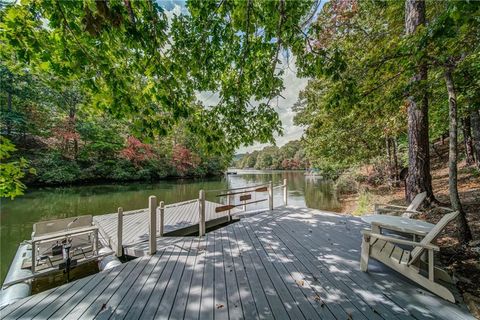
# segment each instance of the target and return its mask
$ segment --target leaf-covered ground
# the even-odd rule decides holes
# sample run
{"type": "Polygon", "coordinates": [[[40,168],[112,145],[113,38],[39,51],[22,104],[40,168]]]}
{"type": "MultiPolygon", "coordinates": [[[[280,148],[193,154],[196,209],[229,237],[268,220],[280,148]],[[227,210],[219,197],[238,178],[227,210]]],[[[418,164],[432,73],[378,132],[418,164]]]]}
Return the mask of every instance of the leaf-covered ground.
{"type": "MultiPolygon", "coordinates": [[[[441,248],[440,260],[436,261],[455,275],[458,287],[463,294],[465,301],[474,315],[480,319],[480,272],[480,174],[471,166],[467,166],[464,160],[459,163],[458,187],[461,200],[468,219],[474,240],[467,245],[460,245],[457,239],[457,229],[455,224],[449,225],[437,241],[441,248]]],[[[448,139],[444,144],[436,143],[435,148],[438,152],[432,152],[432,181],[435,197],[440,201],[442,206],[449,206],[448,183],[448,139]]],[[[373,187],[369,185],[364,187],[368,189],[369,197],[368,211],[372,212],[374,203],[387,203],[401,205],[406,205],[403,187],[394,188],[384,185],[373,187]]],[[[430,208],[417,218],[435,223],[439,220],[445,211],[438,208],[430,208]]],[[[359,198],[356,194],[343,198],[344,206],[342,212],[346,214],[356,211],[359,204],[359,198]]]]}

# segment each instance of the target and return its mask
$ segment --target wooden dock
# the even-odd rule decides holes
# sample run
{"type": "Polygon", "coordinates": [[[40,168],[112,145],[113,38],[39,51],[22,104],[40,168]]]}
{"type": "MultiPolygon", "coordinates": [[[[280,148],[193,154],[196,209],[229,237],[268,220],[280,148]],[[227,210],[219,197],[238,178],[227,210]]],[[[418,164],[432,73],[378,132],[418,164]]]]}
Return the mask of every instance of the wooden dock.
{"type": "MultiPolygon", "coordinates": [[[[149,230],[149,213],[148,208],[144,209],[126,212],[123,217],[122,240],[123,249],[125,254],[138,257],[147,254],[148,250],[149,230]]],[[[198,232],[199,216],[199,202],[196,199],[165,206],[165,214],[164,235],[183,235],[198,232]]],[[[99,228],[102,244],[113,249],[117,247],[117,227],[118,213],[93,216],[94,224],[99,228]]],[[[223,205],[209,201],[205,201],[205,213],[206,227],[210,228],[228,222],[229,218],[228,210],[219,213],[215,212],[216,208],[223,205]]],[[[240,211],[232,208],[231,213],[233,215],[240,211]]],[[[157,227],[157,236],[160,236],[159,232],[160,228],[157,227]]],[[[159,213],[157,212],[157,223],[159,220],[159,213]]]]}
{"type": "Polygon", "coordinates": [[[332,214],[304,208],[282,207],[249,217],[211,232],[202,237],[169,237],[157,238],[157,254],[141,257],[117,267],[21,300],[0,310],[1,319],[59,318],[76,319],[262,319],[473,319],[462,303],[452,304],[420,288],[403,277],[380,264],[372,261],[368,273],[361,272],[359,267],[361,236],[360,230],[367,226],[357,218],[332,214]]]}

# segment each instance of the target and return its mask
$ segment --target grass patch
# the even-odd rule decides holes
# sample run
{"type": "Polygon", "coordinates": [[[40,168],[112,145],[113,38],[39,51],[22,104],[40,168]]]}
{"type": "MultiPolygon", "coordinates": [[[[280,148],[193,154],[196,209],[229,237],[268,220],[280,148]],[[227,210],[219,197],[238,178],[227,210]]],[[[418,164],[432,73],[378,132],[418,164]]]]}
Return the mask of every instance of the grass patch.
{"type": "Polygon", "coordinates": [[[357,206],[356,208],[352,214],[356,216],[361,216],[368,213],[372,211],[372,206],[371,202],[372,200],[372,196],[369,192],[364,190],[359,193],[359,196],[357,202],[357,206]]]}

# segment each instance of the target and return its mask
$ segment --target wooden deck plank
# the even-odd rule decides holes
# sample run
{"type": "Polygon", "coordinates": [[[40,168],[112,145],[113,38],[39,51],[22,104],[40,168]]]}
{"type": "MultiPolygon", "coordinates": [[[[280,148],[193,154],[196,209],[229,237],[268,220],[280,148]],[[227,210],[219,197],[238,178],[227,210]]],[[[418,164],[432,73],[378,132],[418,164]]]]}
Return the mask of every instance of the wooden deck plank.
{"type": "Polygon", "coordinates": [[[215,308],[214,317],[217,319],[224,319],[228,318],[228,303],[226,286],[225,279],[225,269],[223,257],[223,246],[221,238],[221,234],[220,229],[216,231],[211,234],[215,237],[213,241],[214,243],[214,304],[215,308]]]}
{"type": "MultiPolygon", "coordinates": [[[[273,211],[245,217],[241,221],[213,231],[201,238],[183,237],[157,238],[158,252],[153,256],[145,256],[113,269],[22,300],[0,310],[0,317],[9,319],[14,317],[31,318],[66,318],[136,319],[141,318],[236,319],[242,318],[277,319],[296,319],[309,318],[332,319],[471,319],[464,306],[449,303],[425,291],[379,263],[372,260],[368,274],[359,270],[361,230],[366,225],[356,218],[339,216],[308,209],[279,208],[273,211]]],[[[149,245],[144,242],[131,247],[142,251],[149,245]]],[[[116,226],[116,214],[107,219],[113,219],[116,226]]]]}
{"type": "MultiPolygon", "coordinates": [[[[80,319],[85,311],[93,304],[97,302],[102,294],[106,293],[116,288],[130,273],[138,263],[140,259],[136,259],[130,263],[125,264],[125,267],[121,269],[118,273],[110,273],[111,277],[104,277],[98,285],[94,287],[93,291],[86,292],[84,297],[65,317],[65,319],[80,319]]],[[[101,306],[97,309],[100,311],[101,306]]]]}
{"type": "Polygon", "coordinates": [[[148,263],[151,257],[138,258],[139,262],[128,275],[123,274],[116,279],[120,282],[118,286],[114,285],[110,285],[108,289],[91,305],[87,309],[82,316],[88,318],[100,317],[107,318],[107,315],[111,315],[113,311],[117,308],[120,302],[144,270],[148,263]]]}
{"type": "MultiPolygon", "coordinates": [[[[35,318],[40,319],[46,319],[53,315],[58,309],[66,303],[79,291],[80,291],[96,277],[87,277],[74,282],[65,292],[58,296],[53,297],[51,294],[52,300],[47,302],[48,296],[41,305],[40,303],[39,306],[44,307],[36,314],[35,318]]],[[[28,315],[24,315],[25,318],[28,318],[28,315]]]]}
{"type": "MultiPolygon", "coordinates": [[[[227,243],[232,262],[233,274],[236,278],[239,297],[240,300],[244,318],[248,319],[261,318],[267,318],[263,315],[259,315],[253,295],[253,291],[250,285],[245,271],[246,269],[242,260],[239,249],[238,250],[237,240],[232,226],[229,226],[223,229],[227,233],[228,239],[227,243]]],[[[268,307],[268,303],[262,289],[260,297],[268,307]]],[[[268,308],[267,308],[269,317],[272,316],[268,308]]]]}
{"type": "Polygon", "coordinates": [[[248,254],[251,260],[250,262],[254,267],[256,273],[269,303],[270,309],[276,319],[289,319],[291,314],[294,313],[298,316],[293,318],[303,319],[303,317],[299,311],[293,313],[291,309],[297,307],[291,304],[292,301],[282,301],[282,299],[269,276],[270,269],[268,272],[265,266],[259,257],[254,247],[244,229],[240,221],[236,226],[238,231],[237,235],[237,239],[244,243],[242,247],[244,254],[248,254]]]}
{"type": "MultiPolygon", "coordinates": [[[[260,319],[274,319],[273,314],[268,299],[258,275],[256,271],[252,260],[249,253],[241,250],[246,250],[246,244],[240,237],[238,223],[230,226],[233,232],[235,248],[239,258],[238,260],[239,270],[243,269],[250,289],[247,293],[247,299],[242,295],[242,306],[244,309],[244,314],[253,313],[256,311],[252,310],[248,310],[254,306],[252,305],[247,306],[248,298],[251,295],[255,305],[256,310],[260,319]]],[[[281,309],[277,312],[285,312],[283,305],[280,304],[281,309]]],[[[244,289],[248,291],[248,287],[244,289]]]]}
{"type": "MultiPolygon", "coordinates": [[[[36,295],[32,295],[28,297],[27,297],[16,302],[8,305],[4,305],[0,310],[0,319],[4,319],[6,317],[14,311],[19,309],[23,309],[22,306],[24,306],[29,300],[33,299],[36,295]]],[[[57,289],[55,288],[56,289],[51,289],[53,290],[57,289]]]]}
{"type": "MultiPolygon", "coordinates": [[[[317,268],[319,268],[328,280],[330,282],[343,293],[350,297],[349,301],[361,312],[369,319],[379,318],[382,310],[387,318],[394,318],[397,316],[391,312],[389,308],[385,308],[382,303],[372,302],[368,298],[359,296],[354,290],[362,290],[363,286],[359,286],[355,281],[356,279],[347,276],[347,272],[353,272],[349,269],[341,269],[339,261],[335,261],[335,265],[331,266],[324,263],[321,258],[323,254],[315,257],[312,253],[320,247],[321,243],[325,243],[325,241],[332,241],[332,238],[323,238],[317,242],[316,233],[310,233],[307,239],[298,236],[299,230],[293,225],[288,225],[288,228],[293,231],[297,230],[295,237],[285,229],[284,232],[281,237],[285,244],[287,240],[294,246],[294,250],[299,250],[306,255],[307,259],[311,260],[317,268]],[[299,244],[299,246],[295,246],[295,242],[299,244]]],[[[277,224],[282,225],[282,221],[277,224]]],[[[295,256],[300,256],[297,252],[295,256]]],[[[377,294],[381,295],[381,291],[377,294]]],[[[283,224],[284,228],[287,226],[283,224]]],[[[379,300],[375,298],[374,301],[379,300]]]]}
{"type": "Polygon", "coordinates": [[[215,253],[214,240],[214,233],[210,233],[205,235],[206,247],[206,251],[203,283],[199,318],[202,319],[214,319],[214,295],[215,291],[214,282],[214,257],[215,253]]]}
{"type": "Polygon", "coordinates": [[[228,313],[229,319],[243,319],[245,318],[243,313],[241,300],[240,299],[239,290],[234,265],[229,243],[232,240],[226,230],[223,228],[216,231],[221,237],[223,262],[224,266],[224,273],[227,299],[228,303],[228,313]]]}
{"type": "Polygon", "coordinates": [[[187,314],[191,312],[193,317],[196,313],[198,316],[198,310],[194,306],[192,311],[187,308],[190,294],[192,290],[194,276],[198,273],[201,268],[201,264],[200,259],[202,259],[203,251],[201,251],[202,242],[202,238],[198,238],[193,241],[186,263],[185,270],[175,295],[175,300],[173,303],[173,308],[170,313],[169,318],[175,319],[186,318],[187,314]],[[198,264],[200,268],[197,267],[198,264]]]}
{"type": "MultiPolygon", "coordinates": [[[[285,232],[283,233],[279,228],[274,231],[279,232],[280,237],[287,247],[290,246],[290,250],[294,251],[296,257],[301,257],[305,254],[307,258],[303,261],[307,261],[312,264],[314,269],[310,270],[311,272],[315,272],[315,268],[321,272],[315,274],[323,279],[323,281],[328,282],[331,286],[331,287],[344,302],[344,310],[354,318],[362,317],[368,319],[377,319],[381,317],[373,311],[349,286],[353,283],[346,279],[341,277],[341,272],[336,270],[335,266],[325,267],[320,260],[318,256],[314,256],[311,251],[307,250],[303,246],[295,244],[295,241],[300,244],[304,243],[303,239],[295,232],[296,236],[294,238],[291,233],[285,232]]],[[[304,241],[313,241],[309,235],[309,239],[304,241]]],[[[319,250],[318,249],[310,249],[318,251],[319,250]]],[[[320,246],[314,246],[317,248],[320,246]]]]}
{"type": "Polygon", "coordinates": [[[152,272],[156,267],[164,253],[161,249],[158,254],[148,258],[144,258],[148,261],[145,267],[138,277],[136,278],[134,283],[128,288],[126,294],[115,304],[117,306],[107,308],[98,314],[95,319],[107,319],[111,317],[120,319],[123,318],[135,299],[139,292],[143,287],[145,283],[150,276],[152,272]]]}
{"type": "Polygon", "coordinates": [[[102,279],[106,278],[110,278],[114,277],[121,272],[126,265],[122,265],[107,271],[99,273],[91,277],[91,280],[80,290],[76,292],[73,296],[69,298],[67,302],[60,306],[49,318],[56,319],[61,319],[70,313],[72,309],[76,307],[79,302],[87,295],[91,293],[95,288],[95,287],[101,283],[102,279]]]}
{"type": "Polygon", "coordinates": [[[314,309],[301,292],[294,279],[292,279],[281,263],[267,253],[264,247],[258,237],[258,232],[257,234],[252,231],[251,225],[246,226],[244,225],[246,231],[266,268],[271,279],[279,295],[284,302],[291,301],[294,303],[288,303],[292,311],[291,315],[298,319],[302,318],[309,319],[313,319],[318,317],[318,315],[314,309]]]}
{"type": "Polygon", "coordinates": [[[64,286],[58,287],[47,291],[40,295],[35,295],[31,296],[28,300],[19,307],[17,307],[17,303],[10,305],[10,308],[4,308],[0,314],[2,319],[14,319],[21,318],[24,314],[28,313],[32,309],[39,305],[43,300],[48,298],[50,295],[53,296],[60,294],[67,289],[68,286],[64,286]]]}
{"type": "Polygon", "coordinates": [[[182,245],[174,246],[175,254],[171,256],[163,272],[151,294],[144,308],[140,317],[148,319],[153,318],[158,314],[158,317],[162,317],[167,318],[169,313],[168,307],[164,303],[162,306],[162,301],[165,296],[166,289],[171,289],[173,281],[171,281],[172,277],[176,278],[183,269],[182,263],[188,254],[188,250],[191,245],[192,239],[190,238],[185,240],[182,245]],[[168,312],[164,312],[166,308],[168,312]]]}
{"type": "Polygon", "coordinates": [[[204,273],[205,258],[206,252],[206,248],[205,237],[201,237],[198,241],[197,250],[197,254],[195,264],[191,281],[188,293],[188,297],[187,304],[185,310],[184,319],[191,320],[199,319],[201,297],[202,293],[204,273]]]}
{"type": "MultiPolygon", "coordinates": [[[[167,268],[169,262],[172,263],[171,260],[172,256],[175,256],[179,251],[179,247],[173,246],[165,249],[159,261],[144,284],[139,292],[135,297],[129,308],[121,306],[119,312],[120,316],[114,318],[122,318],[121,316],[123,315],[123,319],[136,319],[140,318],[142,312],[147,302],[150,298],[153,291],[159,280],[165,272],[168,272],[169,268],[167,268]]],[[[131,294],[134,295],[134,292],[131,294]]]]}
{"type": "Polygon", "coordinates": [[[311,286],[305,274],[293,264],[293,259],[287,257],[283,252],[285,246],[280,239],[274,239],[273,237],[268,239],[268,241],[263,243],[268,253],[274,255],[276,260],[280,262],[276,265],[281,265],[285,268],[289,275],[289,276],[301,290],[305,298],[312,306],[318,314],[317,317],[324,319],[335,319],[335,317],[325,305],[325,301],[318,295],[314,287],[311,286]]]}
{"type": "Polygon", "coordinates": [[[184,254],[179,259],[176,265],[172,276],[166,289],[167,294],[164,295],[157,311],[156,317],[167,318],[180,319],[184,317],[186,303],[193,273],[197,252],[198,239],[192,238],[188,247],[184,247],[184,254]]]}
{"type": "MultiPolygon", "coordinates": [[[[329,254],[336,255],[344,257],[333,262],[340,278],[338,284],[342,286],[344,291],[350,292],[352,289],[365,291],[364,288],[369,288],[370,295],[370,299],[362,299],[375,310],[389,314],[393,312],[398,317],[411,316],[408,311],[387,298],[384,302],[378,298],[384,294],[381,289],[371,287],[371,279],[363,279],[363,277],[368,277],[368,275],[360,271],[357,265],[358,257],[355,255],[355,266],[352,270],[352,266],[345,261],[345,257],[353,253],[341,251],[331,244],[329,254]]],[[[322,232],[312,234],[312,239],[300,242],[297,236],[295,239],[300,245],[306,248],[307,257],[316,263],[316,257],[312,255],[312,252],[318,251],[319,246],[311,243],[318,237],[317,243],[325,243],[325,241],[331,241],[330,234],[325,233],[323,229],[322,232]]],[[[331,277],[332,272],[328,264],[320,262],[315,264],[325,271],[325,275],[331,277]]],[[[279,224],[283,226],[286,231],[285,235],[288,235],[288,230],[294,227],[292,224],[287,224],[280,221],[279,224]]],[[[352,300],[355,301],[357,295],[354,295],[352,300]]],[[[338,238],[342,241],[346,240],[342,237],[338,238]]],[[[392,314],[388,316],[394,317],[392,314]]]]}

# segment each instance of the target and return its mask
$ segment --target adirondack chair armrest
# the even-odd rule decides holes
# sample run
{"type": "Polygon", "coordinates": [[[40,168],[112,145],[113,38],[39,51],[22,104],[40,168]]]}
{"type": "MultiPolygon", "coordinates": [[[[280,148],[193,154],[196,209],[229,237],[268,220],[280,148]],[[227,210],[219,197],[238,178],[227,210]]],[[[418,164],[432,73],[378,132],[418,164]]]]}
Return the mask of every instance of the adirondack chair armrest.
{"type": "Polygon", "coordinates": [[[407,206],[403,206],[388,204],[376,204],[374,205],[375,209],[383,209],[387,210],[391,209],[395,210],[395,209],[399,210],[401,209],[406,210],[407,208],[407,206]]]}
{"type": "Polygon", "coordinates": [[[423,243],[408,240],[392,237],[380,234],[374,233],[370,230],[368,229],[364,229],[366,230],[362,230],[363,237],[370,237],[394,243],[399,244],[407,245],[415,247],[421,247],[427,249],[436,251],[440,251],[440,248],[438,246],[431,244],[421,244],[423,243]]]}

